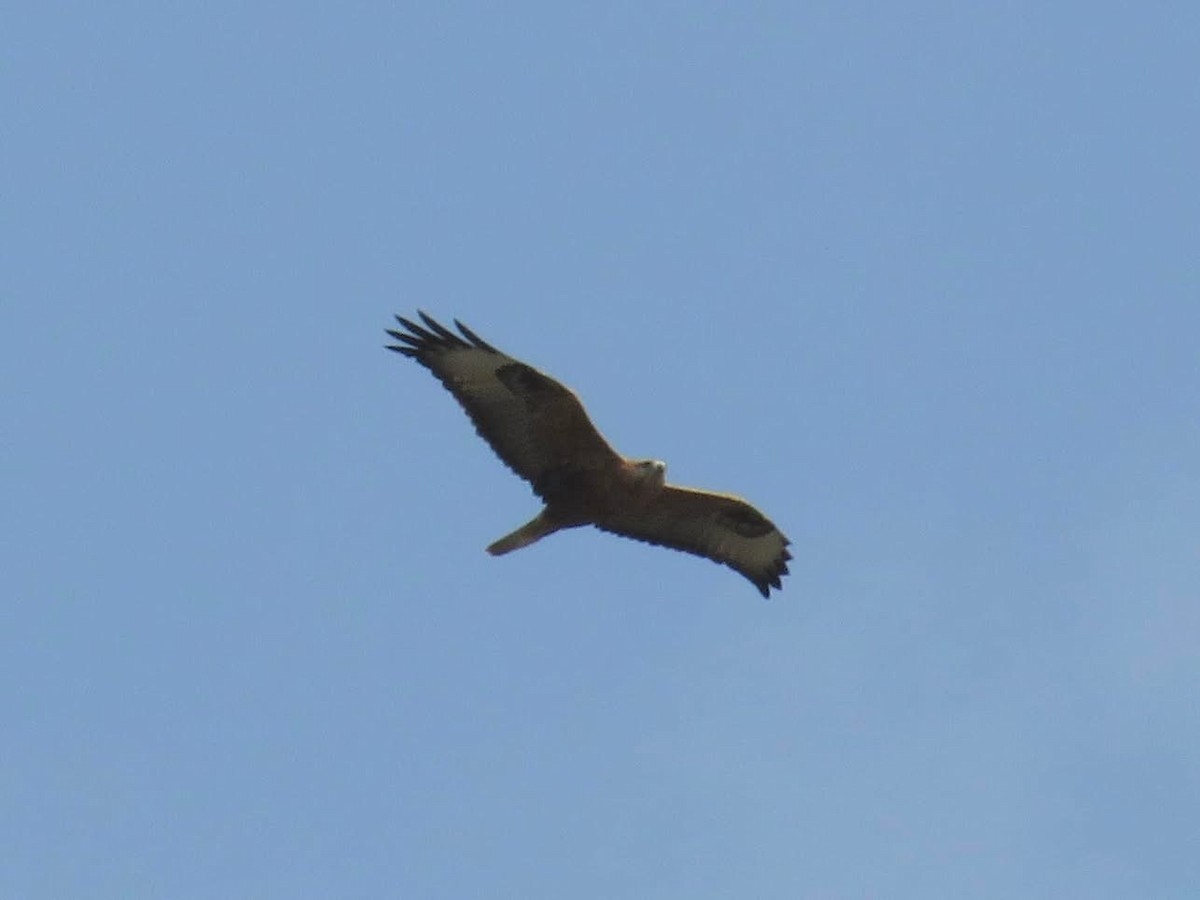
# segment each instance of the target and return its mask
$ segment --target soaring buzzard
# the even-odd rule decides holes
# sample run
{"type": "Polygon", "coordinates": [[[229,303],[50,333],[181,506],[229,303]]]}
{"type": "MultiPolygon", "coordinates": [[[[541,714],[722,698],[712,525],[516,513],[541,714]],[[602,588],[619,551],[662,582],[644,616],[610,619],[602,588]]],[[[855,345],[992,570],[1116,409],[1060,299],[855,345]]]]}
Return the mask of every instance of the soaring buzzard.
{"type": "Polygon", "coordinates": [[[396,319],[406,331],[387,330],[398,343],[387,348],[412,358],[430,370],[462,405],[478,431],[505,464],[529,483],[546,504],[534,519],[487,547],[488,552],[498,556],[527,546],[555,531],[589,524],[612,533],[702,556],[723,564],[746,576],[766,598],[772,587],[779,589],[790,557],[787,538],[753,506],[735,496],[664,484],[665,462],[628,459],[617,453],[595,429],[577,395],[555,380],[489,345],[456,319],[458,335],[420,311],[424,327],[397,315],[396,319]]]}

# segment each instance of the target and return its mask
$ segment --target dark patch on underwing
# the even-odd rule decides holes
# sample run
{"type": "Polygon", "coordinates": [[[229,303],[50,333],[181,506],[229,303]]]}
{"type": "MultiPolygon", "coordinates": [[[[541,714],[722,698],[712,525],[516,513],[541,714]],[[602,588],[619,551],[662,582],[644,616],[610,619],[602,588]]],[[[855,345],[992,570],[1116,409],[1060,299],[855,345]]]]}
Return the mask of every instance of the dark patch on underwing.
{"type": "Polygon", "coordinates": [[[724,510],[719,517],[722,524],[728,527],[741,536],[748,538],[759,538],[773,531],[774,527],[770,521],[753,509],[748,507],[737,507],[730,509],[724,510]]]}
{"type": "Polygon", "coordinates": [[[496,369],[496,377],[515,395],[524,399],[528,407],[532,409],[538,402],[548,400],[559,392],[557,384],[531,367],[522,363],[510,363],[496,369]]]}

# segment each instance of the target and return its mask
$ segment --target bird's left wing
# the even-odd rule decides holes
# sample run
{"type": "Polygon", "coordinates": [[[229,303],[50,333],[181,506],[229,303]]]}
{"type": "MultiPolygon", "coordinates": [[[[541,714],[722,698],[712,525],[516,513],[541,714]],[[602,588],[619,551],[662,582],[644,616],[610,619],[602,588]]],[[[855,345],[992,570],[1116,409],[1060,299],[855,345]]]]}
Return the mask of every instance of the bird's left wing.
{"type": "Polygon", "coordinates": [[[736,496],[667,485],[651,503],[607,516],[596,522],[597,527],[615,534],[701,556],[730,567],[751,581],[765,598],[772,588],[780,589],[782,577],[788,573],[789,541],[772,522],[746,501],[736,496]]]}

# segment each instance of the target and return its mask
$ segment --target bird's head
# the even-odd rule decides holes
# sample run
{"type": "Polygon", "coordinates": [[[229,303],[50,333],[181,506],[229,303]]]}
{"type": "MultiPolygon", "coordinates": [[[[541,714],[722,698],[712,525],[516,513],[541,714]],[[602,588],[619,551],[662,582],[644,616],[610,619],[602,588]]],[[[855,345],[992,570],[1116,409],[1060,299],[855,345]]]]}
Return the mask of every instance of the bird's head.
{"type": "Polygon", "coordinates": [[[633,471],[639,482],[647,487],[659,489],[664,485],[666,468],[666,463],[660,460],[647,459],[635,461],[633,465],[633,471]]]}

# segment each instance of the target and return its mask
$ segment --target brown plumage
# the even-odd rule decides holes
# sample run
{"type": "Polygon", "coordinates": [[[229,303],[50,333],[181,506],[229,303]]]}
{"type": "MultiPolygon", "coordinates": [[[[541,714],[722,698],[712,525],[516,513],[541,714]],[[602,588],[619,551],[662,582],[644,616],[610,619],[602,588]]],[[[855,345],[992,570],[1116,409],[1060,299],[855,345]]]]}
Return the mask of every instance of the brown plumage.
{"type": "Polygon", "coordinates": [[[463,406],[479,432],[506,465],[528,482],[546,505],[534,519],[486,548],[497,556],[528,545],[560,529],[590,524],[608,532],[705,557],[728,566],[749,579],[766,598],[788,572],[789,541],[764,515],[739,497],[664,484],[665,464],[656,460],[631,460],[618,454],[597,431],[576,395],[554,379],[492,347],[455,319],[458,335],[420,311],[421,324],[396,316],[405,331],[387,330],[398,343],[387,348],[412,358],[430,370],[463,406]]]}

